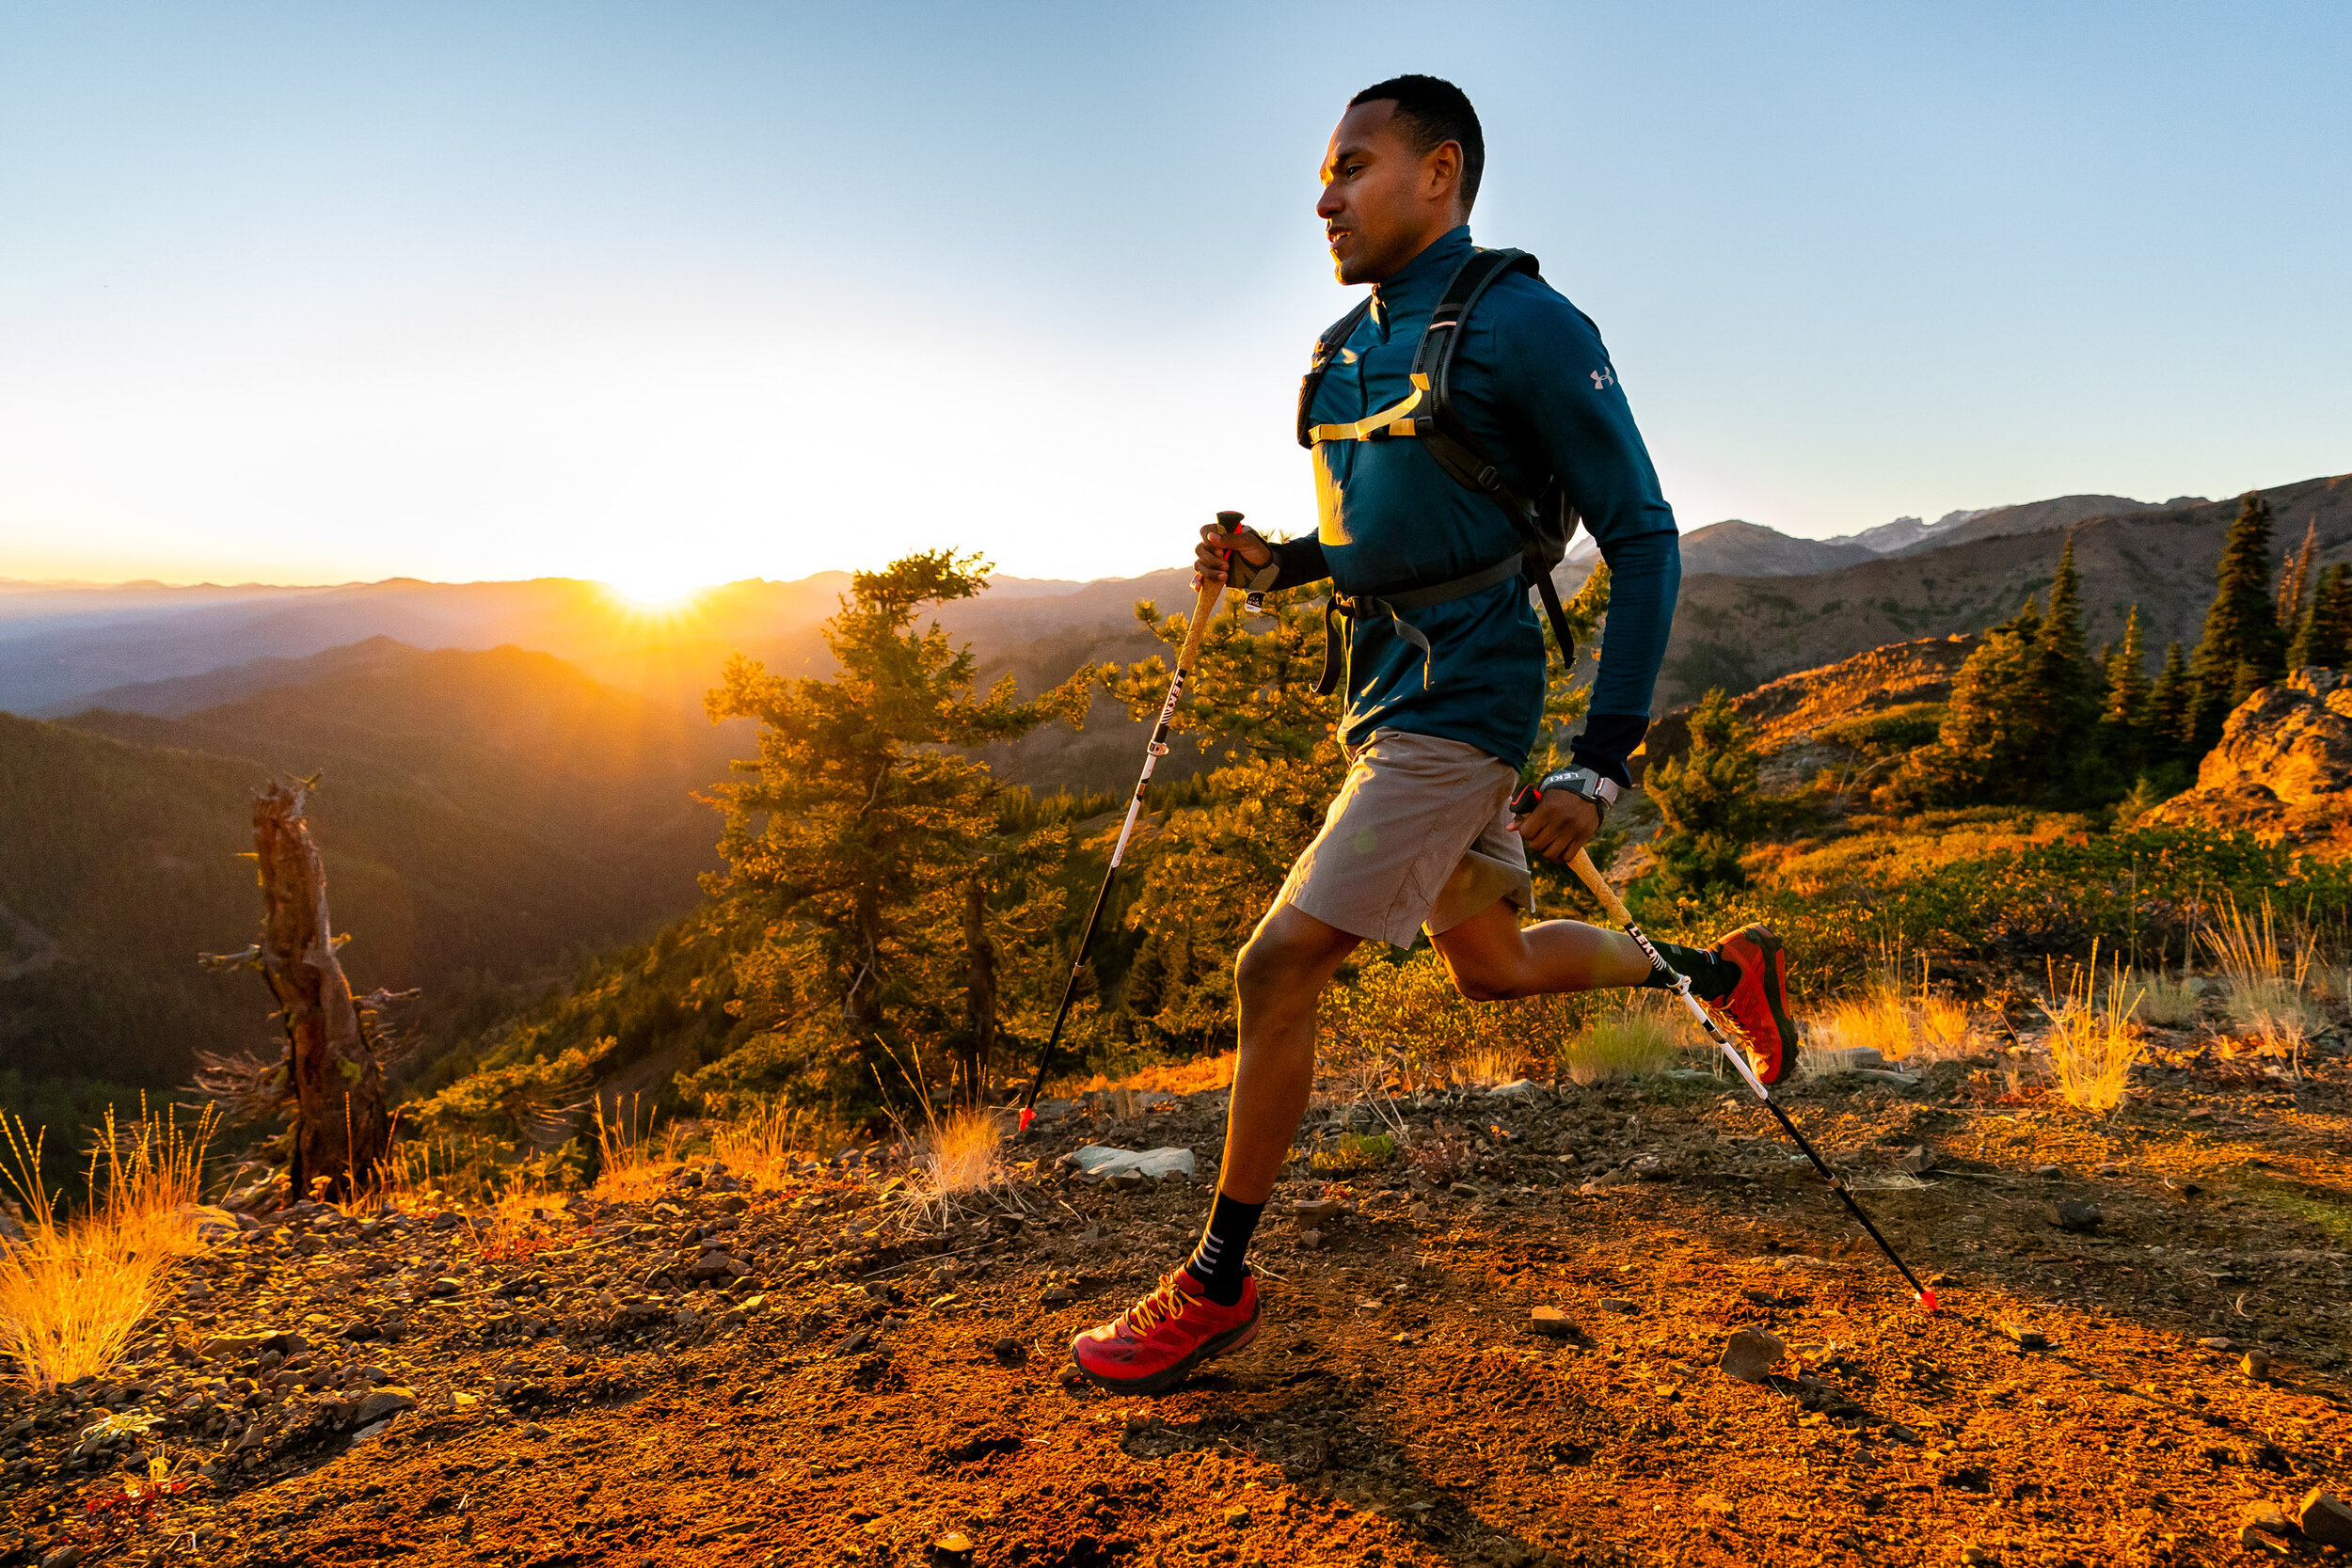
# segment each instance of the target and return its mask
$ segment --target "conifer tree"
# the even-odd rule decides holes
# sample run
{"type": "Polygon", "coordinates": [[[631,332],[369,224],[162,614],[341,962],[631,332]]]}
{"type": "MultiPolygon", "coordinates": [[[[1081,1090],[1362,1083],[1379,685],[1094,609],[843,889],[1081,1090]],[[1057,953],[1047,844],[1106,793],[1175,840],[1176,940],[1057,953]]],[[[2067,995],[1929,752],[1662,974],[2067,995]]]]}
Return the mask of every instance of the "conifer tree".
{"type": "Polygon", "coordinates": [[[1721,689],[1712,689],[1691,714],[1689,752],[1648,771],[1644,789],[1655,801],[1665,825],[1649,846],[1658,860],[1657,880],[1663,891],[1696,893],[1714,888],[1744,886],[1746,879],[1738,856],[1754,835],[1760,816],[1756,794],[1759,768],[1753,734],[1721,689]]]}
{"type": "Polygon", "coordinates": [[[2278,624],[2283,634],[2290,635],[2302,625],[2308,610],[2308,593],[2314,586],[2312,573],[2316,551],[2316,515],[2310,520],[2299,550],[2282,562],[2278,596],[2278,624]]]}
{"type": "Polygon", "coordinates": [[[2290,668],[2319,667],[2342,671],[2352,649],[2352,564],[2339,563],[2328,568],[2318,578],[2287,658],[2290,668]]]}
{"type": "Polygon", "coordinates": [[[2180,641],[2169,642],[2164,664],[2148,695],[2146,730],[2148,760],[2154,762],[2178,761],[2187,757],[2191,742],[2195,689],[2193,677],[2180,641]]]}
{"type": "Polygon", "coordinates": [[[2068,758],[2080,756],[2075,743],[2097,713],[2093,671],[2086,658],[2079,574],[2074,564],[2073,534],[2070,531],[2056,570],[2047,610],[2042,616],[2034,638],[2031,691],[2027,694],[2032,723],[2046,749],[2042,759],[2047,771],[2056,772],[2068,758]]]}
{"type": "Polygon", "coordinates": [[[2105,657],[2106,688],[2100,721],[2103,749],[2108,756],[2126,768],[2137,767],[2147,754],[2151,686],[2144,668],[2145,658],[2137,605],[2130,610],[2122,641],[2105,657]]]}
{"type": "Polygon", "coordinates": [[[2241,499],[2241,510],[2228,535],[2217,571],[2217,596],[2208,611],[2202,636],[2189,662],[2195,688],[2189,746],[2192,756],[2201,756],[2218,740],[2228,712],[2256,689],[2283,676],[2285,650],[2270,584],[2271,509],[2259,492],[2249,492],[2241,499]]]}
{"type": "Polygon", "coordinates": [[[986,562],[940,550],[907,557],[882,571],[855,573],[850,594],[824,630],[838,671],[828,679],[772,677],[758,662],[737,657],[706,704],[712,719],[753,718],[761,723],[757,762],[737,765],[749,776],[715,791],[727,815],[721,848],[729,865],[715,890],[734,917],[764,926],[766,937],[736,961],[739,993],[768,1032],[756,1071],[770,1082],[803,1075],[831,1077],[834,1089],[859,1089],[923,1048],[957,1034],[967,1006],[966,904],[977,860],[997,830],[997,810],[986,766],[956,749],[1015,738],[1057,716],[1076,723],[1088,704],[1091,669],[1031,702],[1021,702],[1009,677],[984,694],[975,691],[975,657],[934,623],[917,626],[923,607],[974,596],[986,586],[986,562]]]}

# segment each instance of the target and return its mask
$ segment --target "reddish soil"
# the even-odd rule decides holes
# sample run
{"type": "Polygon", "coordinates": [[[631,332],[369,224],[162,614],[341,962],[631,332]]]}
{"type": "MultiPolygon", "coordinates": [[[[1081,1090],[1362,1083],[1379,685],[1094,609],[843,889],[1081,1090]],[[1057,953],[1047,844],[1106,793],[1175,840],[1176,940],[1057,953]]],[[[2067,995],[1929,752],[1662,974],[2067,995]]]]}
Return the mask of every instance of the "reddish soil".
{"type": "MultiPolygon", "coordinates": [[[[1023,1193],[1028,1216],[906,1239],[879,1180],[831,1167],[747,1193],[571,1204],[545,1251],[501,1260],[471,1226],[390,1225],[227,1242],[198,1270],[211,1287],[114,1386],[0,1402],[0,1428],[30,1414],[0,1484],[0,1561],[18,1563],[99,1535],[85,1512],[151,1458],[215,1471],[122,1521],[93,1559],[263,1564],[1145,1563],[2159,1563],[2335,1556],[2295,1531],[2240,1542],[2245,1509],[2344,1488],[2352,1424],[2346,1386],[2346,1061],[2324,1048],[2296,1085],[2184,1041],[2112,1119],[2008,1098],[1994,1060],[1938,1065],[1915,1086],[1844,1078],[1797,1087],[1790,1103],[1947,1306],[1929,1318],[1754,1106],[1704,1077],[1464,1102],[1420,1113],[1486,1130],[1458,1193],[1429,1187],[1403,1162],[1359,1174],[1315,1247],[1285,1212],[1261,1232],[1269,1318],[1258,1344],[1161,1399],[1123,1400],[1063,1384],[1070,1336],[1120,1308],[1183,1253],[1204,1193],[1178,1182],[1124,1191],[1048,1173],[1023,1193]],[[302,1333],[320,1388],[188,1393],[262,1365],[246,1344],[195,1360],[207,1338],[261,1328],[302,1333]],[[127,1447],[60,1467],[94,1401],[176,1413],[127,1447]],[[725,1294],[676,1289],[694,1227],[726,1218],[725,1250],[752,1267],[725,1294]],[[1758,1385],[1718,1370],[1726,1336],[1766,1326],[1799,1352],[1758,1385]],[[419,1401],[355,1441],[356,1401],[380,1377],[419,1401]],[[2096,1202],[2096,1229],[2059,1228],[2058,1200],[2096,1202]],[[1898,1161],[1914,1145],[1941,1162],[1908,1188],[1898,1161]],[[1536,1306],[1565,1313],[1568,1338],[1533,1332],[1536,1306]],[[1647,1155],[1649,1179],[1580,1187],[1647,1155]]],[[[1212,1165],[1220,1095],[1200,1094],[1118,1125],[1082,1111],[1048,1127],[1046,1156],[1084,1142],[1190,1145],[1212,1165]]]]}

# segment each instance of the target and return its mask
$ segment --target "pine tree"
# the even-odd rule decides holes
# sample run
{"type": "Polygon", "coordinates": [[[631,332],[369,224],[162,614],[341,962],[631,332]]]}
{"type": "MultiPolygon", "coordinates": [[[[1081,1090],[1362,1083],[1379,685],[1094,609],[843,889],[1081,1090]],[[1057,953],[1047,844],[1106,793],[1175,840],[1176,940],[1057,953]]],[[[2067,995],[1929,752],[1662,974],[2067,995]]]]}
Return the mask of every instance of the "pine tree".
{"type": "Polygon", "coordinates": [[[1644,789],[1657,804],[1664,824],[1649,845],[1658,861],[1657,881],[1664,891],[1697,893],[1709,888],[1743,886],[1747,879],[1738,858],[1757,829],[1759,815],[1756,790],[1759,769],[1753,733],[1720,689],[1710,689],[1691,715],[1689,752],[1648,771],[1644,789]]]}
{"type": "Polygon", "coordinates": [[[2312,572],[2316,550],[2316,515],[2307,524],[2306,535],[2298,551],[2282,563],[2278,597],[2278,624],[2283,632],[2291,632],[2302,624],[2307,614],[2307,593],[2312,586],[2312,572]]]}
{"type": "Polygon", "coordinates": [[[2209,610],[2201,638],[2189,662],[2195,684],[2189,747],[2192,756],[2201,756],[2218,740],[2227,714],[2254,690],[2283,676],[2285,650],[2270,584],[2271,511],[2267,500],[2255,491],[2242,497],[2240,514],[2229,532],[2217,571],[2217,595],[2209,610]]]}
{"type": "Polygon", "coordinates": [[[2289,653],[2289,668],[2319,667],[2342,671],[2352,653],[2352,564],[2337,563],[2319,577],[2289,653]]]}
{"type": "Polygon", "coordinates": [[[737,657],[706,705],[713,719],[754,718],[761,723],[758,761],[740,766],[749,777],[716,790],[727,816],[721,847],[729,866],[715,890],[732,916],[765,927],[766,937],[736,960],[739,994],[776,1044],[764,1048],[770,1079],[824,1075],[852,1093],[962,1031],[971,966],[964,918],[977,859],[993,847],[999,814],[986,766],[957,749],[1015,738],[1056,716],[1074,722],[1084,715],[1093,673],[1089,668],[1031,703],[1019,702],[1010,677],[984,694],[975,691],[975,657],[935,624],[917,627],[921,609],[979,594],[989,568],[978,558],[942,551],[913,555],[882,571],[854,574],[849,599],[825,630],[838,671],[829,679],[772,677],[756,661],[737,657]]]}
{"type": "Polygon", "coordinates": [[[2056,570],[2047,610],[2042,615],[2033,642],[2033,673],[2030,696],[2031,720],[2045,749],[2042,760],[2045,770],[2054,775],[2068,760],[2080,758],[2078,740],[2097,713],[2093,669],[2086,659],[2079,574],[2074,564],[2073,534],[2070,531],[2056,570]]]}
{"type": "Polygon", "coordinates": [[[2122,641],[2105,657],[2106,689],[2100,721],[2103,752],[2126,769],[2137,767],[2147,757],[2151,686],[2144,668],[2145,658],[2137,605],[2130,610],[2122,641]]]}
{"type": "Polygon", "coordinates": [[[2145,731],[2148,758],[2152,763],[2185,760],[2191,745],[2195,688],[2190,667],[2179,641],[2169,642],[2164,664],[2149,692],[2145,731]]]}

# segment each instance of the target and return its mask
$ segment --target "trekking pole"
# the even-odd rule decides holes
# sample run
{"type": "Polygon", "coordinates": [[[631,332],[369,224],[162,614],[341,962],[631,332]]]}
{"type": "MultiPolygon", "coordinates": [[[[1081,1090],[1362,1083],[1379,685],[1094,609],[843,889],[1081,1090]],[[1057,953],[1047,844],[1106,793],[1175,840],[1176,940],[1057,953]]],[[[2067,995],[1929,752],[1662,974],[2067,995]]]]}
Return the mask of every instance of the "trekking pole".
{"type": "MultiPolygon", "coordinates": [[[[1170,722],[1195,664],[1205,628],[1224,590],[1224,583],[1204,580],[1199,587],[1195,610],[1147,750],[1145,760],[1103,880],[1090,911],[1033,1079],[1023,1100],[1017,1132],[1025,1132],[1034,1121],[1034,1107],[1073,1005],[1077,985],[1157,762],[1168,753],[1170,722]]],[[[1219,512],[1218,520],[1229,530],[1241,520],[1241,513],[1219,512]]]]}
{"type": "Polygon", "coordinates": [[[1721,1051],[1850,1212],[1911,1286],[1917,1303],[1930,1314],[1939,1309],[1935,1292],[1922,1284],[1855,1200],[1846,1184],[1829,1166],[1757,1076],[1744,1053],[1736,1047],[1692,992],[1690,979],[1674,970],[1643,930],[1620,898],[1581,847],[1571,863],[1572,870],[1641,948],[1654,967],[1670,980],[1683,1004],[1721,1051]]]}

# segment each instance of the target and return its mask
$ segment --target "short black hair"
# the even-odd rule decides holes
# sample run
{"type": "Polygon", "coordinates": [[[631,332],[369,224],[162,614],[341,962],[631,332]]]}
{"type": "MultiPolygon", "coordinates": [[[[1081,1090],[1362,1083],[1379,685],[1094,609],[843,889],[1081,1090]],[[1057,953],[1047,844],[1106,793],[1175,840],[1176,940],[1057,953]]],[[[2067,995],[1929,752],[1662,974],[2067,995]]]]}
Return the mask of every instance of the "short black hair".
{"type": "Polygon", "coordinates": [[[1484,167],[1484,140],[1479,119],[1467,95],[1451,82],[1422,74],[1404,74],[1375,84],[1351,98],[1348,108],[1384,100],[1396,103],[1395,117],[1411,130],[1415,150],[1423,156],[1447,140],[1455,141],[1462,149],[1463,164],[1460,184],[1463,211],[1468,213],[1475,199],[1484,167]]]}

